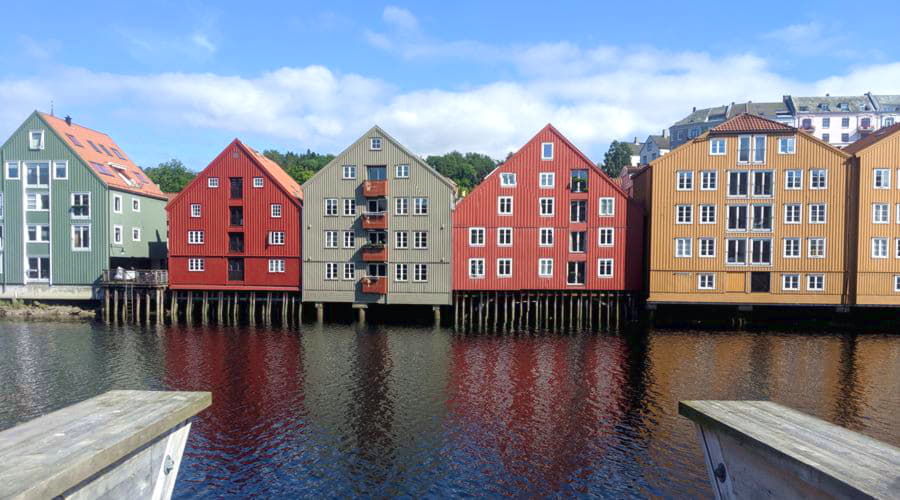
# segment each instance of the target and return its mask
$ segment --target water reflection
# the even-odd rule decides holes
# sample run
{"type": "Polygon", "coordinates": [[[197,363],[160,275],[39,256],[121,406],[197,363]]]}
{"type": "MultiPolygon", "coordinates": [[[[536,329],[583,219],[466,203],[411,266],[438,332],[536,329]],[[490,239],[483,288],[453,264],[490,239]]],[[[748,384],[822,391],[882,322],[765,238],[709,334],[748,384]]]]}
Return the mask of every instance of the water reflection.
{"type": "Polygon", "coordinates": [[[376,496],[499,495],[707,496],[706,474],[692,424],[676,415],[678,399],[771,399],[895,444],[900,444],[900,336],[751,333],[637,332],[620,335],[567,335],[545,334],[466,335],[440,330],[410,328],[359,328],[344,325],[306,326],[299,331],[240,328],[111,328],[82,324],[0,323],[0,426],[4,427],[114,388],[212,390],[215,404],[195,420],[176,490],[178,497],[214,497],[243,495],[335,497],[366,494],[376,496]]]}

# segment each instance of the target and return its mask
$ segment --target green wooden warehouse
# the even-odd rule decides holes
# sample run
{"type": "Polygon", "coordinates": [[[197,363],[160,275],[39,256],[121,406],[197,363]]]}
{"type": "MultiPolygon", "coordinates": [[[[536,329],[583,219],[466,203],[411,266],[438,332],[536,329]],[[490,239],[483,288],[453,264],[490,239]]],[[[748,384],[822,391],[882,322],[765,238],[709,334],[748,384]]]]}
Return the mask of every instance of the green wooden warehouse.
{"type": "Polygon", "coordinates": [[[63,119],[35,111],[0,148],[0,255],[0,298],[47,299],[97,299],[101,275],[105,269],[148,269],[165,267],[166,243],[165,195],[108,135],[73,123],[70,117],[63,119]]]}

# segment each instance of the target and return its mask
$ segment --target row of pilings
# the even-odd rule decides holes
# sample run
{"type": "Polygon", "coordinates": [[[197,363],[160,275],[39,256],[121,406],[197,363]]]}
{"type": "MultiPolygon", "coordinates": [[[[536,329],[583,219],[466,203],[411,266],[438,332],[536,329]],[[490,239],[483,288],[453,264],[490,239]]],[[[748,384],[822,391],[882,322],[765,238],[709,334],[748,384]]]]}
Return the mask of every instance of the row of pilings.
{"type": "Polygon", "coordinates": [[[636,297],[632,293],[617,291],[459,291],[454,293],[454,328],[459,331],[497,331],[542,330],[560,331],[575,330],[615,330],[636,317],[636,297]]]}

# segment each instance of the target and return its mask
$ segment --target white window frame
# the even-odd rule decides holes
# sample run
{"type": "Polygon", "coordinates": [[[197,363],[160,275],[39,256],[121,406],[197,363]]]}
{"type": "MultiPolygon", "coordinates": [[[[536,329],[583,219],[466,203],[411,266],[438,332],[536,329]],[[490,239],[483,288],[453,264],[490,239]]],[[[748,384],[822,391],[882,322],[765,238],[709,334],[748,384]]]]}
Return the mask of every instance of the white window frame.
{"type": "Polygon", "coordinates": [[[497,247],[513,247],[513,227],[498,227],[496,231],[497,235],[497,247]],[[501,237],[504,233],[508,233],[508,242],[503,242],[503,238],[501,237]]]}
{"type": "MultiPolygon", "coordinates": [[[[555,197],[540,197],[539,200],[539,216],[544,217],[551,217],[555,215],[555,197]],[[549,205],[550,211],[545,213],[544,208],[544,202],[549,200],[549,205]]],[[[498,207],[499,210],[499,204],[498,207]]]]}
{"type": "Polygon", "coordinates": [[[550,258],[539,258],[538,261],[538,276],[541,278],[552,278],[554,269],[554,259],[550,258]],[[549,264],[549,273],[544,273],[544,268],[545,264],[549,264]]]}
{"type": "Polygon", "coordinates": [[[821,203],[815,203],[807,205],[808,223],[811,224],[827,224],[827,204],[821,203]],[[821,213],[823,214],[822,220],[813,221],[813,215],[816,210],[814,210],[814,207],[822,207],[821,213]]]}
{"type": "Polygon", "coordinates": [[[356,216],[357,212],[356,206],[356,202],[355,198],[344,198],[342,205],[342,216],[356,216]]]}
{"type": "Polygon", "coordinates": [[[782,291],[800,291],[800,274],[796,273],[782,273],[782,291]],[[788,278],[792,278],[793,283],[792,284],[796,286],[788,286],[788,278]]]}
{"type": "Polygon", "coordinates": [[[718,186],[718,171],[714,170],[700,170],[700,191],[716,191],[718,186]]]}
{"type": "Polygon", "coordinates": [[[136,242],[140,242],[142,237],[142,231],[140,227],[131,226],[131,241],[136,242]]]}
{"type": "Polygon", "coordinates": [[[344,230],[342,237],[342,247],[345,248],[351,248],[351,249],[356,247],[356,235],[354,230],[344,230]]]}
{"type": "Polygon", "coordinates": [[[357,165],[353,164],[342,165],[342,180],[353,180],[357,178],[357,165]]]}
{"type": "Polygon", "coordinates": [[[709,156],[721,156],[727,154],[727,140],[723,138],[714,138],[710,140],[710,145],[709,156]],[[722,146],[720,148],[716,146],[722,146]]]}
{"type": "Polygon", "coordinates": [[[716,290],[716,273],[698,273],[697,277],[698,279],[697,284],[698,290],[716,290]],[[708,283],[703,283],[706,281],[705,278],[711,278],[708,283]]]}
{"type": "Polygon", "coordinates": [[[409,198],[403,197],[395,198],[395,210],[394,214],[400,216],[404,216],[409,215],[409,198]]]}
{"type": "Polygon", "coordinates": [[[52,178],[55,180],[68,180],[68,160],[57,160],[52,162],[52,178]],[[57,176],[58,169],[61,164],[64,172],[64,176],[57,176]]]}
{"type": "Polygon", "coordinates": [[[500,172],[500,187],[516,187],[517,183],[517,177],[516,173],[510,172],[500,172]]]}
{"type": "Polygon", "coordinates": [[[132,204],[132,212],[136,213],[140,213],[141,211],[141,200],[138,198],[133,197],[131,198],[132,204]]]}
{"type": "Polygon", "coordinates": [[[798,237],[788,237],[783,239],[783,250],[782,254],[783,258],[790,259],[798,259],[802,257],[802,250],[801,239],[798,237]],[[796,248],[796,255],[792,255],[788,253],[788,242],[791,242],[791,247],[796,248]]]}
{"type": "Polygon", "coordinates": [[[214,189],[219,187],[219,178],[217,177],[209,177],[207,180],[207,184],[208,188],[212,188],[214,189]]]}
{"type": "Polygon", "coordinates": [[[890,204],[884,203],[872,203],[872,224],[890,224],[890,204]],[[884,217],[883,220],[879,220],[878,216],[880,207],[884,208],[883,213],[884,217]]]}
{"type": "Polygon", "coordinates": [[[26,243],[49,243],[51,239],[43,239],[43,231],[40,231],[42,227],[48,227],[48,238],[51,238],[50,231],[50,224],[42,223],[30,223],[26,224],[24,236],[26,243]],[[29,228],[32,226],[36,228],[35,233],[35,237],[38,239],[32,240],[29,239],[29,228]]]}
{"type": "Polygon", "coordinates": [[[429,209],[429,202],[427,197],[414,197],[413,200],[413,216],[424,216],[428,215],[429,209]]]}
{"type": "Polygon", "coordinates": [[[370,137],[369,140],[369,149],[373,151],[381,151],[383,146],[381,137],[370,137]]]}
{"type": "Polygon", "coordinates": [[[5,164],[5,176],[6,180],[21,180],[21,162],[17,161],[7,161],[5,164]],[[11,167],[15,169],[16,174],[15,176],[10,174],[11,167]]]}
{"type": "Polygon", "coordinates": [[[873,189],[891,189],[892,185],[891,180],[891,169],[885,168],[877,168],[873,170],[873,189]]]}
{"type": "Polygon", "coordinates": [[[408,264],[404,263],[397,263],[395,265],[394,282],[404,282],[408,281],[408,264]]]}
{"type": "Polygon", "coordinates": [[[113,197],[112,212],[118,214],[123,214],[123,207],[124,201],[123,196],[118,194],[114,194],[113,197]],[[116,207],[118,203],[118,211],[116,207]]]}
{"type": "Polygon", "coordinates": [[[599,227],[598,230],[598,247],[613,247],[615,238],[615,228],[611,227],[599,227]]]}
{"type": "Polygon", "coordinates": [[[784,177],[785,180],[784,187],[785,190],[803,190],[803,169],[786,169],[784,177]],[[796,183],[797,184],[792,184],[792,181],[796,183]]]}
{"type": "Polygon", "coordinates": [[[395,178],[405,179],[410,177],[410,164],[396,164],[395,167],[395,178]]]}
{"type": "Polygon", "coordinates": [[[285,273],[285,259],[276,258],[274,259],[268,259],[268,273],[285,273]]]}
{"type": "MultiPolygon", "coordinates": [[[[827,245],[826,238],[822,237],[812,237],[807,239],[807,258],[814,259],[822,259],[826,258],[827,252],[827,245]],[[818,242],[821,241],[821,255],[817,255],[813,250],[814,242],[818,242]]],[[[815,246],[818,248],[818,245],[815,246]]]]}
{"type": "Polygon", "coordinates": [[[693,191],[693,171],[687,170],[689,171],[680,170],[682,171],[676,171],[676,191],[693,191]]]}
{"type": "Polygon", "coordinates": [[[198,203],[194,203],[196,204],[190,204],[190,212],[191,218],[200,218],[202,215],[202,205],[198,203]]]}
{"type": "Polygon", "coordinates": [[[551,189],[555,187],[555,172],[539,172],[539,189],[551,189]],[[548,180],[549,182],[545,184],[545,180],[548,180]]]}
{"type": "Polygon", "coordinates": [[[555,146],[553,142],[541,142],[541,160],[547,161],[549,160],[553,160],[555,151],[555,146]],[[547,155],[547,148],[549,145],[549,155],[547,155]]]}
{"type": "Polygon", "coordinates": [[[797,224],[801,224],[803,220],[803,205],[800,203],[791,203],[783,205],[783,223],[791,225],[797,224]],[[789,219],[789,215],[796,215],[796,219],[789,219]],[[794,212],[793,207],[797,207],[796,214],[792,213],[794,212]]]}
{"type": "Polygon", "coordinates": [[[345,262],[343,266],[342,273],[342,279],[349,281],[355,280],[356,274],[356,267],[354,262],[345,262]]]}
{"type": "Polygon", "coordinates": [[[597,258],[597,277],[605,279],[614,277],[614,269],[615,267],[613,258],[597,258]],[[608,273],[603,272],[608,265],[608,273]]]}
{"type": "Polygon", "coordinates": [[[252,187],[255,188],[263,188],[264,186],[264,182],[263,177],[258,176],[252,178],[252,187]]]}
{"type": "Polygon", "coordinates": [[[894,275],[894,292],[900,292],[900,275],[894,275]]]}
{"type": "MultiPolygon", "coordinates": [[[[87,220],[91,219],[93,213],[92,208],[92,197],[90,192],[73,192],[70,196],[70,205],[73,209],[71,217],[74,220],[87,220]],[[78,196],[87,197],[88,215],[75,215],[74,209],[75,205],[75,197],[78,196]]],[[[0,218],[2,218],[2,207],[0,207],[0,218]]],[[[2,196],[0,196],[0,205],[2,205],[2,196]]]]}
{"type": "Polygon", "coordinates": [[[513,196],[497,196],[497,215],[502,216],[512,216],[514,212],[513,201],[513,196]],[[507,200],[509,201],[509,211],[505,212],[502,210],[503,206],[503,202],[507,200]]]}
{"type": "Polygon", "coordinates": [[[395,249],[409,249],[409,236],[408,231],[395,231],[395,249]]]}
{"type": "Polygon", "coordinates": [[[824,190],[828,188],[828,173],[827,169],[815,168],[817,169],[810,169],[808,177],[809,179],[809,190],[824,190]],[[813,173],[821,173],[823,174],[822,178],[824,179],[824,185],[819,187],[814,187],[813,184],[814,179],[817,178],[813,173]]]}
{"type": "Polygon", "coordinates": [[[468,261],[468,275],[470,279],[484,279],[486,274],[485,263],[485,258],[469,258],[468,261]],[[476,263],[480,263],[480,274],[473,274],[473,268],[472,266],[476,263]]]}
{"type": "Polygon", "coordinates": [[[807,291],[825,291],[825,278],[824,274],[807,274],[807,291]],[[812,287],[811,285],[814,278],[820,278],[821,286],[817,287],[812,287]]]}
{"type": "Polygon", "coordinates": [[[91,251],[93,240],[91,227],[90,223],[79,223],[75,224],[72,224],[70,232],[70,249],[74,252],[87,252],[91,251]],[[80,228],[85,229],[86,227],[87,231],[88,239],[89,243],[87,247],[75,247],[75,238],[76,230],[80,228]]]}
{"type": "Polygon", "coordinates": [[[326,262],[324,270],[325,274],[324,280],[329,281],[333,281],[338,280],[338,264],[335,262],[326,262]]]}
{"type": "Polygon", "coordinates": [[[498,278],[502,278],[504,279],[513,277],[513,259],[507,257],[503,258],[496,258],[496,274],[498,278]],[[508,273],[502,273],[501,271],[502,265],[508,263],[508,273]]]}
{"type": "Polygon", "coordinates": [[[50,210],[50,194],[48,190],[47,192],[41,191],[35,192],[27,192],[25,197],[26,201],[26,212],[46,212],[50,210]],[[35,199],[34,208],[29,208],[29,198],[33,198],[35,199]],[[47,204],[42,203],[45,196],[47,200],[47,204]]]}
{"type": "Polygon", "coordinates": [[[338,198],[324,198],[324,211],[323,213],[325,217],[336,217],[339,215],[338,208],[338,198]],[[330,211],[333,206],[333,213],[329,213],[330,211]]]}
{"type": "Polygon", "coordinates": [[[483,227],[470,227],[468,233],[469,231],[469,247],[484,247],[486,239],[486,229],[483,227]]]}
{"type": "Polygon", "coordinates": [[[42,129],[31,129],[28,133],[29,145],[28,143],[29,150],[33,151],[44,150],[45,148],[45,131],[42,129]],[[33,136],[35,133],[39,133],[39,139],[37,144],[35,145],[33,141],[33,136]]]}
{"type": "Polygon", "coordinates": [[[716,244],[716,239],[708,237],[702,237],[698,239],[698,250],[699,248],[698,256],[701,258],[715,258],[717,253],[716,244]],[[709,249],[705,247],[704,243],[712,242],[711,243],[711,252],[708,251],[709,249]]]}
{"type": "Polygon", "coordinates": [[[692,258],[692,238],[674,238],[675,248],[675,258],[692,258]],[[684,241],[687,245],[683,245],[684,241]]]}
{"type": "Polygon", "coordinates": [[[785,155],[791,155],[796,154],[796,137],[792,136],[778,136],[778,154],[785,155]],[[785,150],[783,141],[788,141],[789,146],[790,144],[789,150],[785,150]]]}
{"type": "MultiPolygon", "coordinates": [[[[338,232],[335,230],[326,230],[324,233],[324,248],[338,248],[338,232]]],[[[272,245],[273,237],[274,232],[270,232],[269,244],[272,245]]]]}
{"type": "Polygon", "coordinates": [[[428,265],[425,263],[415,263],[413,271],[413,282],[423,283],[428,281],[428,265]]]}
{"type": "Polygon", "coordinates": [[[676,206],[676,218],[675,223],[678,225],[688,225],[693,224],[693,205],[687,204],[680,204],[676,206]]]}
{"type": "Polygon", "coordinates": [[[551,247],[555,246],[555,233],[554,228],[550,227],[540,227],[539,230],[539,247],[551,247]],[[544,236],[549,234],[550,243],[544,243],[544,236]]]}
{"type": "Polygon", "coordinates": [[[713,225],[717,224],[717,205],[711,204],[699,204],[700,211],[700,215],[699,224],[706,225],[713,225]],[[711,214],[711,218],[707,217],[711,214]]]}
{"type": "Polygon", "coordinates": [[[413,231],[413,244],[412,248],[418,250],[427,250],[429,247],[429,240],[428,231],[413,231]]]}
{"type": "Polygon", "coordinates": [[[876,259],[887,259],[889,255],[888,248],[888,238],[884,237],[872,237],[870,245],[871,254],[871,258],[876,259]],[[877,242],[883,242],[884,255],[877,255],[876,248],[880,248],[880,245],[876,245],[877,242]]]}
{"type": "Polygon", "coordinates": [[[188,244],[195,245],[201,245],[205,243],[205,235],[204,231],[200,230],[189,230],[187,240],[188,244]]]}
{"type": "Polygon", "coordinates": [[[188,258],[188,272],[201,272],[205,271],[205,258],[195,258],[191,257],[193,258],[188,258]]]}
{"type": "Polygon", "coordinates": [[[283,231],[270,231],[268,237],[269,245],[276,246],[280,246],[285,245],[286,237],[286,233],[283,231]]]}
{"type": "Polygon", "coordinates": [[[615,216],[615,198],[611,197],[600,197],[598,201],[598,208],[600,217],[611,217],[615,216]],[[604,205],[608,202],[609,211],[605,213],[605,209],[604,205]]]}
{"type": "Polygon", "coordinates": [[[123,226],[119,224],[113,224],[113,240],[112,244],[122,246],[124,243],[124,233],[123,226]]]}
{"type": "Polygon", "coordinates": [[[270,204],[270,218],[282,218],[283,214],[283,210],[282,204],[278,203],[270,204]]]}

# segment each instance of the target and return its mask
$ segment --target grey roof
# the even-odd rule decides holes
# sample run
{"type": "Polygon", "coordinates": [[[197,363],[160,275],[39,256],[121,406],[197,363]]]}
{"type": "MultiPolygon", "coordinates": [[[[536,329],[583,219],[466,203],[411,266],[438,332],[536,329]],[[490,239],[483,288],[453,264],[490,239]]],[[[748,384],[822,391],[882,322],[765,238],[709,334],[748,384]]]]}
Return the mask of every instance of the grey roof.
{"type": "Polygon", "coordinates": [[[627,144],[630,150],[632,155],[636,156],[640,154],[640,150],[642,149],[643,145],[643,143],[628,142],[624,143],[627,144]]]}
{"type": "Polygon", "coordinates": [[[786,96],[791,102],[795,113],[845,112],[850,112],[873,111],[873,105],[867,95],[859,95],[855,96],[825,96],[803,97],[786,96]]]}
{"type": "Polygon", "coordinates": [[[874,95],[870,94],[870,96],[875,103],[876,107],[879,111],[895,112],[900,111],[900,95],[874,95]]]}
{"type": "Polygon", "coordinates": [[[709,108],[699,109],[694,111],[686,117],[676,122],[673,126],[688,125],[698,123],[714,123],[716,124],[745,112],[765,117],[771,119],[775,119],[780,115],[790,114],[787,105],[783,102],[755,102],[749,101],[742,103],[737,103],[709,108]]]}
{"type": "Polygon", "coordinates": [[[656,135],[650,135],[647,140],[647,142],[652,142],[656,144],[659,149],[671,149],[670,144],[670,139],[668,136],[656,135]]]}

